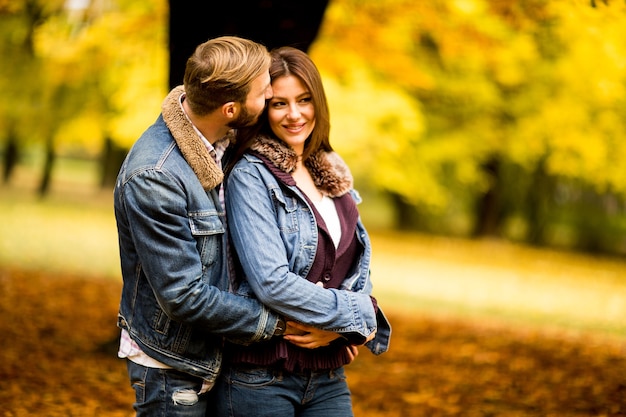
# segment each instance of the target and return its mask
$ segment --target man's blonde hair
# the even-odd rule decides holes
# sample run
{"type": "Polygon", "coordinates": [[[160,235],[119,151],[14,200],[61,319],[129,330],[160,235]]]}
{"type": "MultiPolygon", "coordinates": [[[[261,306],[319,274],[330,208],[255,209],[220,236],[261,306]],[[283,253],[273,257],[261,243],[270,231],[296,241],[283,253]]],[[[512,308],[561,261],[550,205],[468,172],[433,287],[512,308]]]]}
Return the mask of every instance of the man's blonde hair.
{"type": "Polygon", "coordinates": [[[186,98],[193,113],[202,116],[211,112],[228,102],[234,102],[245,103],[252,81],[268,70],[271,59],[266,47],[253,41],[233,36],[225,36],[210,40],[198,46],[193,54],[187,61],[184,79],[186,98]]]}

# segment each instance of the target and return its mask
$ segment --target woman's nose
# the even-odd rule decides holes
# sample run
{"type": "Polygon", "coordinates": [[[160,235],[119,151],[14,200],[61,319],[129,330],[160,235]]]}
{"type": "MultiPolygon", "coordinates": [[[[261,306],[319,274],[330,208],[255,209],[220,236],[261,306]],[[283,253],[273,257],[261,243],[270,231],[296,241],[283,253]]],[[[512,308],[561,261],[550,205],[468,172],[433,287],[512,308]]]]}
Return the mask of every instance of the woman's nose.
{"type": "Polygon", "coordinates": [[[300,116],[300,112],[297,106],[293,105],[289,107],[289,110],[287,115],[288,117],[289,118],[293,120],[298,119],[300,116]]]}

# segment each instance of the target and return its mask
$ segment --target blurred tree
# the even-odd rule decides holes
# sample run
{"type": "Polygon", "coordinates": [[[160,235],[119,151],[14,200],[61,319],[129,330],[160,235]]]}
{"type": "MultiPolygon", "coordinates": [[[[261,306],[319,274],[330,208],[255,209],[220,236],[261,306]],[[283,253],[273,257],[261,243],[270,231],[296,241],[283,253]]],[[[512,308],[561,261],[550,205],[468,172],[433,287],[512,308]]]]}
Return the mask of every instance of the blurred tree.
{"type": "MultiPolygon", "coordinates": [[[[367,67],[372,78],[406,92],[416,103],[389,110],[373,93],[365,105],[362,97],[350,104],[396,114],[396,121],[412,118],[424,128],[408,132],[402,125],[372,118],[354,152],[356,161],[367,167],[361,179],[391,193],[398,215],[397,223],[445,233],[508,235],[510,225],[517,223],[515,234],[539,243],[549,241],[555,222],[572,222],[554,217],[564,204],[577,204],[575,196],[589,194],[569,191],[567,199],[556,200],[557,190],[593,187],[610,202],[600,206],[615,207],[615,197],[626,195],[626,177],[617,160],[625,156],[624,128],[625,48],[624,44],[626,4],[619,2],[571,2],[547,2],[543,0],[525,0],[518,2],[471,0],[424,2],[390,0],[383,2],[344,0],[331,3],[320,38],[313,51],[315,58],[328,77],[346,85],[352,67],[367,67]]],[[[333,120],[353,111],[334,107],[333,120]]],[[[349,138],[348,130],[340,133],[349,138]]]]}
{"type": "MultiPolygon", "coordinates": [[[[321,0],[299,3],[283,0],[268,1],[254,0],[238,0],[217,3],[211,2],[182,2],[169,0],[169,65],[169,88],[182,84],[186,61],[198,45],[210,38],[223,35],[236,35],[252,39],[262,43],[271,48],[284,45],[293,45],[306,51],[316,37],[328,0],[321,0]]],[[[102,176],[102,185],[113,184],[120,165],[129,145],[135,137],[117,141],[107,138],[104,152],[102,176]]],[[[139,66],[132,73],[136,75],[135,81],[145,76],[149,69],[139,66]]],[[[132,116],[134,112],[125,112],[125,118],[132,116]]],[[[160,99],[155,99],[154,103],[159,103],[160,99]]],[[[145,103],[145,99],[137,103],[145,103]]]]}
{"type": "MultiPolygon", "coordinates": [[[[286,0],[233,0],[226,2],[183,2],[170,0],[168,25],[169,43],[169,74],[168,79],[169,89],[182,84],[186,61],[199,44],[211,38],[224,35],[236,35],[251,39],[264,44],[270,49],[277,46],[288,45],[294,46],[306,51],[315,38],[322,20],[328,0],[318,0],[298,3],[286,0]]],[[[118,146],[113,140],[108,140],[105,150],[105,161],[103,165],[103,185],[113,184],[122,160],[127,150],[125,146],[118,146]]],[[[132,143],[126,139],[125,143],[132,143]]]]}
{"type": "Polygon", "coordinates": [[[36,145],[48,155],[39,190],[47,189],[56,154],[103,155],[103,184],[110,184],[128,147],[154,119],[167,88],[181,83],[185,62],[197,44],[217,35],[232,34],[257,40],[270,47],[290,44],[310,52],[323,75],[331,106],[333,145],[348,159],[361,188],[381,193],[396,208],[396,226],[445,233],[501,236],[543,244],[565,244],[599,251],[611,246],[626,249],[626,176],[620,162],[626,155],[625,127],[626,51],[625,2],[521,0],[517,2],[477,0],[415,2],[408,0],[324,0],[298,3],[281,0],[240,0],[218,5],[170,1],[168,46],[168,2],[137,0],[27,0],[20,2],[0,1],[0,54],[5,64],[0,69],[0,83],[5,99],[0,101],[0,128],[3,144],[3,180],[8,181],[21,152],[36,145]]]}
{"type": "Polygon", "coordinates": [[[521,167],[533,180],[519,195],[526,203],[527,235],[532,242],[554,244],[567,236],[566,244],[594,251],[604,245],[601,240],[611,241],[622,233],[611,220],[617,207],[622,207],[626,190],[626,177],[619,163],[626,155],[626,149],[623,138],[626,125],[624,114],[626,79],[625,66],[626,46],[619,39],[626,35],[626,29],[622,23],[626,14],[625,3],[611,2],[610,4],[598,3],[593,8],[584,3],[550,4],[549,28],[535,34],[537,47],[543,58],[536,66],[528,69],[530,83],[526,83],[524,94],[518,94],[517,104],[519,111],[515,126],[504,152],[508,161],[521,167]]]}
{"type": "MultiPolygon", "coordinates": [[[[416,102],[412,107],[420,109],[423,125],[418,135],[406,133],[395,124],[384,124],[379,127],[388,131],[389,141],[380,141],[379,131],[369,136],[368,145],[362,150],[363,154],[375,154],[377,162],[368,171],[369,181],[392,195],[398,214],[397,224],[406,227],[426,227],[432,222],[421,220],[465,211],[470,194],[486,192],[491,181],[480,168],[488,163],[491,154],[498,151],[499,139],[495,126],[499,121],[493,111],[501,107],[501,98],[488,72],[494,55],[511,46],[506,44],[511,31],[478,2],[413,2],[406,0],[391,0],[383,3],[347,0],[335,3],[329,12],[322,38],[325,43],[316,56],[321,65],[330,67],[338,79],[345,78],[342,63],[347,67],[355,64],[344,58],[352,51],[359,51],[360,66],[367,65],[374,77],[387,80],[408,93],[416,102]],[[406,217],[409,211],[421,211],[421,216],[406,217]],[[341,55],[341,63],[327,61],[334,60],[341,55]]],[[[403,120],[414,117],[413,112],[398,108],[394,110],[396,119],[403,120]]],[[[373,99],[369,105],[381,109],[373,99]]]]}
{"type": "Polygon", "coordinates": [[[94,37],[106,40],[103,47],[109,63],[103,66],[104,71],[98,85],[102,102],[106,103],[101,138],[95,142],[104,146],[99,149],[101,157],[101,186],[106,187],[114,184],[121,163],[129,147],[154,119],[160,110],[160,104],[167,90],[167,4],[165,0],[147,2],[143,0],[116,0],[117,8],[107,13],[108,18],[100,21],[92,30],[94,37]]]}
{"type": "Polygon", "coordinates": [[[38,125],[32,121],[38,120],[42,113],[43,90],[46,84],[41,81],[42,64],[35,52],[35,38],[37,29],[51,16],[60,12],[62,0],[46,1],[29,0],[21,2],[0,1],[0,56],[6,57],[0,69],[0,87],[5,98],[0,101],[0,128],[4,132],[5,148],[3,155],[3,182],[9,182],[24,144],[19,138],[37,137],[40,133],[34,128],[38,125]]]}
{"type": "MultiPolygon", "coordinates": [[[[57,8],[40,21],[33,37],[33,55],[38,65],[36,74],[16,72],[6,79],[12,85],[20,86],[20,98],[22,85],[36,86],[38,93],[36,102],[37,124],[28,123],[28,113],[22,110],[16,113],[20,123],[30,127],[36,134],[19,134],[22,144],[27,136],[44,146],[44,165],[38,189],[41,195],[45,195],[50,187],[54,164],[58,153],[93,156],[104,153],[103,173],[117,173],[120,164],[111,169],[110,155],[126,141],[134,140],[154,117],[165,89],[163,81],[166,73],[165,48],[165,3],[139,0],[120,0],[115,3],[99,1],[59,1],[57,8]],[[154,95],[155,104],[145,104],[154,95]]],[[[50,2],[41,1],[41,7],[50,7],[50,2]]]]}
{"type": "MultiPolygon", "coordinates": [[[[154,118],[167,86],[163,81],[167,80],[166,3],[141,0],[98,1],[29,0],[22,3],[0,2],[1,35],[8,41],[0,45],[2,56],[9,57],[14,65],[2,66],[2,84],[11,99],[2,101],[0,124],[5,132],[4,177],[7,182],[16,163],[19,147],[27,144],[24,138],[43,145],[45,158],[39,191],[43,196],[49,188],[56,154],[63,151],[102,155],[102,186],[113,182],[127,148],[154,118]],[[38,124],[25,123],[37,115],[38,124]]],[[[170,2],[170,77],[172,85],[180,84],[186,60],[198,44],[211,37],[232,34],[250,38],[266,44],[270,48],[282,45],[292,45],[306,50],[316,37],[328,0],[319,0],[302,4],[285,1],[243,1],[214,4],[210,3],[170,2]]]]}

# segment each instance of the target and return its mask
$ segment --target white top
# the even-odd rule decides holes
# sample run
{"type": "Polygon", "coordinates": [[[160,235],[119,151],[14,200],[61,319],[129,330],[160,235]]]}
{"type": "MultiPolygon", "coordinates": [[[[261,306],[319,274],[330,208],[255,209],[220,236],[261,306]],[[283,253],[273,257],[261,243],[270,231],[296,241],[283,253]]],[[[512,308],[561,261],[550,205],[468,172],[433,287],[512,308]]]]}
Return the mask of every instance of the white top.
{"type": "Polygon", "coordinates": [[[318,202],[314,202],[314,204],[324,221],[326,225],[336,249],[338,247],[341,237],[341,226],[335,205],[333,199],[327,196],[323,196],[322,200],[318,202]]]}

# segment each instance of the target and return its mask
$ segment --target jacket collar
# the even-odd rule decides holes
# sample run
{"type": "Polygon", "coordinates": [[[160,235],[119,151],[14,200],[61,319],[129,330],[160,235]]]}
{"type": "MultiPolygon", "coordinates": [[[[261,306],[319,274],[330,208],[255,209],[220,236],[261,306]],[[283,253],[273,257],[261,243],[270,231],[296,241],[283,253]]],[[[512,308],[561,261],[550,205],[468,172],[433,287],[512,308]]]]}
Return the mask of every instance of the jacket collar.
{"type": "MultiPolygon", "coordinates": [[[[333,197],[339,197],[349,192],[353,185],[353,178],[348,166],[336,152],[327,152],[320,149],[306,160],[305,164],[312,176],[315,184],[324,194],[333,197]]],[[[295,170],[298,157],[293,149],[280,140],[265,136],[261,136],[251,145],[251,150],[259,154],[267,159],[276,167],[283,172],[289,174],[295,170]]]]}
{"type": "Polygon", "coordinates": [[[223,173],[209,153],[203,141],[196,132],[181,108],[179,100],[182,93],[184,93],[184,87],[181,85],[173,89],[165,99],[162,105],[162,114],[164,120],[183,156],[195,173],[204,189],[208,191],[214,188],[223,181],[223,173]]]}

